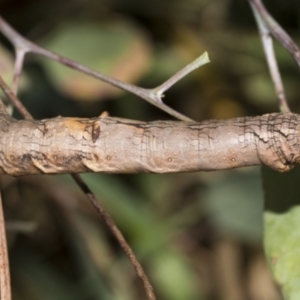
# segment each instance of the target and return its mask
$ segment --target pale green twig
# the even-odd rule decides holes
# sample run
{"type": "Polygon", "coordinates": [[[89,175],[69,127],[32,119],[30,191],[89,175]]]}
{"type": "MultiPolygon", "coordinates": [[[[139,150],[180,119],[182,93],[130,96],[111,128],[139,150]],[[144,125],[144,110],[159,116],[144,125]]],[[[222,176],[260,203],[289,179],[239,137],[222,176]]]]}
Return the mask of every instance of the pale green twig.
{"type": "Polygon", "coordinates": [[[16,50],[21,49],[24,53],[30,52],[42,55],[58,62],[64,65],[77,70],[108,83],[125,91],[127,91],[140,97],[161,109],[171,115],[183,121],[193,121],[189,118],[176,111],[164,104],[161,98],[164,92],[180,79],[195,69],[209,62],[207,53],[205,53],[200,57],[177,73],[160,86],[152,89],[147,89],[123,82],[111,77],[105,75],[82,65],[70,59],[57,54],[41,47],[29,41],[23,37],[17,32],[0,16],[0,30],[13,44],[16,50]]]}
{"type": "Polygon", "coordinates": [[[166,91],[177,82],[196,69],[210,62],[207,51],[199,57],[193,61],[193,62],[186,66],[175,74],[165,82],[161,85],[149,91],[152,91],[154,98],[155,96],[158,100],[157,101],[161,100],[161,97],[163,97],[163,93],[166,91]]]}

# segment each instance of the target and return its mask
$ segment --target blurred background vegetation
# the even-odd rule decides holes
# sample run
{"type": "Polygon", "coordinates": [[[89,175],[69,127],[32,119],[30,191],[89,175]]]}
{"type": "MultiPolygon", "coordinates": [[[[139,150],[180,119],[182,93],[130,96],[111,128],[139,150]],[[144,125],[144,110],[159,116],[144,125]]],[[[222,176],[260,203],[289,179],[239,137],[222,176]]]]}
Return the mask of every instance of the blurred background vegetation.
{"type": "MultiPolygon", "coordinates": [[[[34,42],[116,78],[145,87],[158,86],[175,72],[207,50],[212,62],[188,76],[166,93],[165,102],[179,111],[198,121],[213,118],[227,118],[279,111],[277,101],[268,71],[253,16],[246,0],[154,0],[150,1],[130,0],[67,0],[63,1],[15,0],[1,0],[0,6],[1,15],[22,34],[34,42]]],[[[269,274],[261,245],[263,196],[259,167],[224,172],[159,175],[115,175],[85,174],[85,179],[109,213],[113,216],[145,268],[160,300],[200,299],[209,300],[280,299],[279,293],[269,274]]],[[[46,299],[97,299],[110,300],[145,299],[144,293],[131,265],[84,196],[68,175],[14,178],[2,175],[1,180],[9,243],[13,298],[25,300],[46,299]]],[[[63,116],[95,117],[106,111],[115,116],[148,121],[162,119],[172,119],[168,115],[138,98],[40,57],[29,55],[26,62],[19,96],[36,119],[63,116]]],[[[289,54],[275,42],[277,56],[290,104],[294,112],[299,112],[299,71],[289,54]]],[[[284,28],[299,42],[300,8],[297,0],[275,1],[264,1],[269,10],[284,28]]],[[[13,60],[12,46],[1,35],[0,42],[0,72],[11,83],[13,60]]]]}

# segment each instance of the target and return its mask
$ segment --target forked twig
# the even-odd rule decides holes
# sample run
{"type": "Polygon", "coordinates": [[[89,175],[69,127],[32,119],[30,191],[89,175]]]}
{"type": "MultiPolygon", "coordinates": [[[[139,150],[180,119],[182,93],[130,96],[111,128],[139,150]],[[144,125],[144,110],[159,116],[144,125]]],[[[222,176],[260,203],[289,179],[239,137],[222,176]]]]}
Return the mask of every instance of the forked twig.
{"type": "Polygon", "coordinates": [[[261,0],[248,0],[249,2],[252,6],[265,24],[268,29],[275,38],[289,51],[294,58],[300,68],[300,50],[299,48],[292,39],[287,33],[276,21],[269,13],[263,4],[261,0]]]}
{"type": "Polygon", "coordinates": [[[11,300],[10,274],[9,267],[8,251],[7,246],[6,236],[5,223],[3,211],[2,199],[1,192],[0,195],[0,286],[1,300],[11,300]]]}
{"type": "Polygon", "coordinates": [[[279,41],[290,53],[292,55],[298,66],[300,69],[300,49],[293,40],[287,33],[276,21],[270,14],[265,7],[261,0],[248,0],[254,13],[257,22],[262,36],[263,43],[267,58],[271,74],[279,100],[279,104],[282,111],[289,111],[289,108],[287,104],[283,86],[278,69],[276,61],[274,57],[273,50],[271,44],[268,40],[267,36],[271,35],[279,41]]]}
{"type": "MultiPolygon", "coordinates": [[[[121,232],[116,225],[112,219],[97,200],[95,196],[83,180],[79,174],[71,174],[72,177],[86,196],[90,202],[94,207],[117,240],[123,250],[128,257],[130,261],[133,265],[136,271],[138,276],[141,280],[144,286],[147,296],[149,300],[155,300],[156,298],[154,294],[153,289],[147,276],[138,260],[129,245],[126,241],[121,232]]],[[[15,96],[0,76],[0,87],[4,92],[9,99],[18,110],[22,114],[24,118],[29,120],[33,120],[33,117],[31,115],[23,105],[16,95],[15,96]]],[[[0,107],[2,107],[2,103],[0,107]]]]}
{"type": "MultiPolygon", "coordinates": [[[[156,298],[149,280],[141,265],[120,231],[110,216],[99,203],[94,195],[87,185],[78,174],[71,174],[74,180],[85,194],[89,201],[95,208],[116,239],[134,267],[143,284],[148,300],[155,300],[156,298]]],[[[0,17],[0,31],[4,29],[5,34],[14,45],[16,50],[17,56],[15,68],[13,86],[16,91],[12,91],[0,76],[0,87],[14,106],[15,106],[25,119],[32,120],[34,119],[16,95],[19,79],[22,69],[23,62],[25,54],[30,51],[27,47],[28,45],[35,48],[36,46],[30,42],[27,41],[19,35],[0,17]]],[[[6,112],[4,104],[0,103],[0,110],[1,110],[6,112]]],[[[8,278],[5,282],[9,285],[9,273],[7,273],[8,278]]],[[[74,62],[77,67],[86,68],[81,66],[74,62]]],[[[4,298],[0,300],[10,300],[10,298],[4,298]]],[[[66,62],[68,59],[61,58],[66,62]]],[[[94,72],[91,69],[90,72],[94,72]]],[[[0,217],[0,223],[1,221],[1,215],[0,217]]],[[[100,75],[105,77],[104,75],[100,75]]],[[[2,288],[2,281],[1,286],[2,288]]]]}
{"type": "Polygon", "coordinates": [[[193,120],[164,104],[162,100],[163,93],[174,84],[190,72],[209,62],[208,54],[206,52],[189,65],[181,70],[160,86],[152,89],[147,89],[143,88],[123,82],[98,72],[80,64],[70,59],[57,54],[41,47],[33,43],[26,39],[17,32],[0,16],[0,30],[11,42],[14,45],[16,53],[20,49],[24,54],[30,52],[45,56],[64,65],[94,77],[121,89],[136,95],[178,119],[184,121],[193,121],[193,120]]]}
{"type": "Polygon", "coordinates": [[[281,112],[290,112],[290,109],[288,105],[287,100],[284,89],[284,86],[281,77],[277,62],[274,51],[272,38],[269,30],[264,21],[261,17],[257,11],[256,7],[253,4],[250,0],[250,5],[253,11],[259,30],[262,43],[269,69],[270,73],[275,89],[279,102],[279,107],[281,112]]]}
{"type": "Polygon", "coordinates": [[[149,300],[155,300],[156,298],[153,291],[153,288],[149,280],[133,251],[125,239],[122,233],[117,226],[109,214],[105,211],[96,198],[90,189],[78,174],[73,174],[73,178],[84,192],[90,202],[101,216],[103,220],[117,240],[125,253],[134,267],[138,276],[141,280],[149,300]]]}
{"type": "Polygon", "coordinates": [[[279,101],[279,105],[280,111],[285,112],[290,111],[287,102],[283,84],[277,63],[273,47],[273,43],[270,30],[269,30],[261,16],[258,12],[256,7],[251,0],[249,2],[256,20],[259,29],[262,42],[265,54],[269,69],[275,88],[276,93],[279,101]]]}

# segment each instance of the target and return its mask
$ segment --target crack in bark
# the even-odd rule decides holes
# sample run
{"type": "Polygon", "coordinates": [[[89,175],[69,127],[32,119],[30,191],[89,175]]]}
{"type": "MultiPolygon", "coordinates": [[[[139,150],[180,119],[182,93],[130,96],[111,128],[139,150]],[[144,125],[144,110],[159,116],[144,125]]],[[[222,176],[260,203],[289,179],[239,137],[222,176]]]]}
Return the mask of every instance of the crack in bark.
{"type": "Polygon", "coordinates": [[[157,121],[148,123],[105,116],[91,119],[67,118],[60,117],[38,121],[23,120],[18,121],[6,115],[0,115],[0,172],[16,176],[28,174],[50,174],[92,172],[115,173],[136,173],[145,172],[160,173],[220,170],[253,165],[265,164],[278,171],[287,171],[300,161],[299,146],[299,138],[300,115],[289,113],[275,113],[254,117],[248,117],[225,120],[210,120],[199,123],[192,123],[165,121],[157,121]]]}

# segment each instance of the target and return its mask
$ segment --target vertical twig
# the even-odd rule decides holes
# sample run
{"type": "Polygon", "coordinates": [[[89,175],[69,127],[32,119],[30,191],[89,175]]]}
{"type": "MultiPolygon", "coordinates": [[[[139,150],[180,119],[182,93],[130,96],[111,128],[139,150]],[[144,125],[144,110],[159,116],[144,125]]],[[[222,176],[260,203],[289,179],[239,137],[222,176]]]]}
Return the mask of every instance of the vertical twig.
{"type": "Polygon", "coordinates": [[[274,37],[289,51],[295,60],[299,67],[300,67],[300,50],[299,48],[292,39],[287,33],[276,21],[269,13],[265,7],[264,6],[261,0],[248,0],[251,5],[255,8],[255,10],[260,17],[262,19],[266,26],[274,37]]]}
{"type": "Polygon", "coordinates": [[[182,70],[178,72],[168,80],[160,86],[150,89],[140,87],[127,83],[121,81],[91,69],[78,63],[68,58],[43,48],[33,43],[22,36],[16,31],[0,16],[0,30],[14,46],[16,51],[22,51],[24,54],[29,52],[44,56],[68,67],[79,71],[128,92],[138,96],[176,118],[183,121],[194,121],[163,103],[162,98],[164,92],[175,83],[190,72],[208,63],[209,62],[208,55],[206,52],[182,70]]]}
{"type": "Polygon", "coordinates": [[[2,200],[1,193],[0,194],[0,286],[1,300],[11,300],[10,274],[9,270],[9,266],[8,253],[6,237],[5,224],[3,210],[2,200]]]}
{"type": "MultiPolygon", "coordinates": [[[[156,298],[149,280],[141,265],[129,245],[126,241],[121,232],[116,225],[112,219],[109,215],[100,204],[93,193],[87,185],[78,174],[70,174],[74,180],[78,185],[99,214],[114,236],[130,261],[134,267],[136,271],[138,276],[141,280],[143,284],[148,300],[155,300],[156,298]]],[[[0,87],[4,92],[10,100],[17,108],[24,118],[29,120],[33,120],[33,118],[18,98],[9,88],[0,76],[0,87]]]]}
{"type": "Polygon", "coordinates": [[[284,87],[281,77],[277,62],[274,51],[272,38],[270,32],[265,23],[257,11],[256,7],[252,3],[250,0],[250,5],[253,11],[258,27],[260,34],[261,39],[263,46],[270,73],[275,89],[279,102],[279,107],[281,112],[290,112],[290,109],[287,103],[287,99],[285,94],[284,87]]]}
{"type": "Polygon", "coordinates": [[[99,203],[94,195],[90,189],[78,174],[73,174],[74,179],[84,192],[86,196],[90,202],[94,207],[100,215],[102,219],[108,227],[119,243],[125,253],[134,267],[138,276],[143,284],[145,291],[149,300],[155,300],[156,298],[154,293],[153,288],[147,276],[138,260],[135,255],[133,251],[129,245],[111,217],[103,208],[99,203]]]}
{"type": "Polygon", "coordinates": [[[24,118],[28,120],[32,120],[33,119],[31,115],[27,110],[20,100],[17,97],[11,90],[7,84],[5,82],[1,76],[0,77],[0,87],[6,96],[7,96],[10,101],[18,110],[23,116],[24,118]]]}
{"type": "Polygon", "coordinates": [[[14,74],[12,87],[11,89],[14,94],[17,95],[18,87],[19,87],[19,83],[23,67],[24,57],[25,59],[26,50],[19,48],[15,50],[16,58],[14,68],[14,74]]]}

